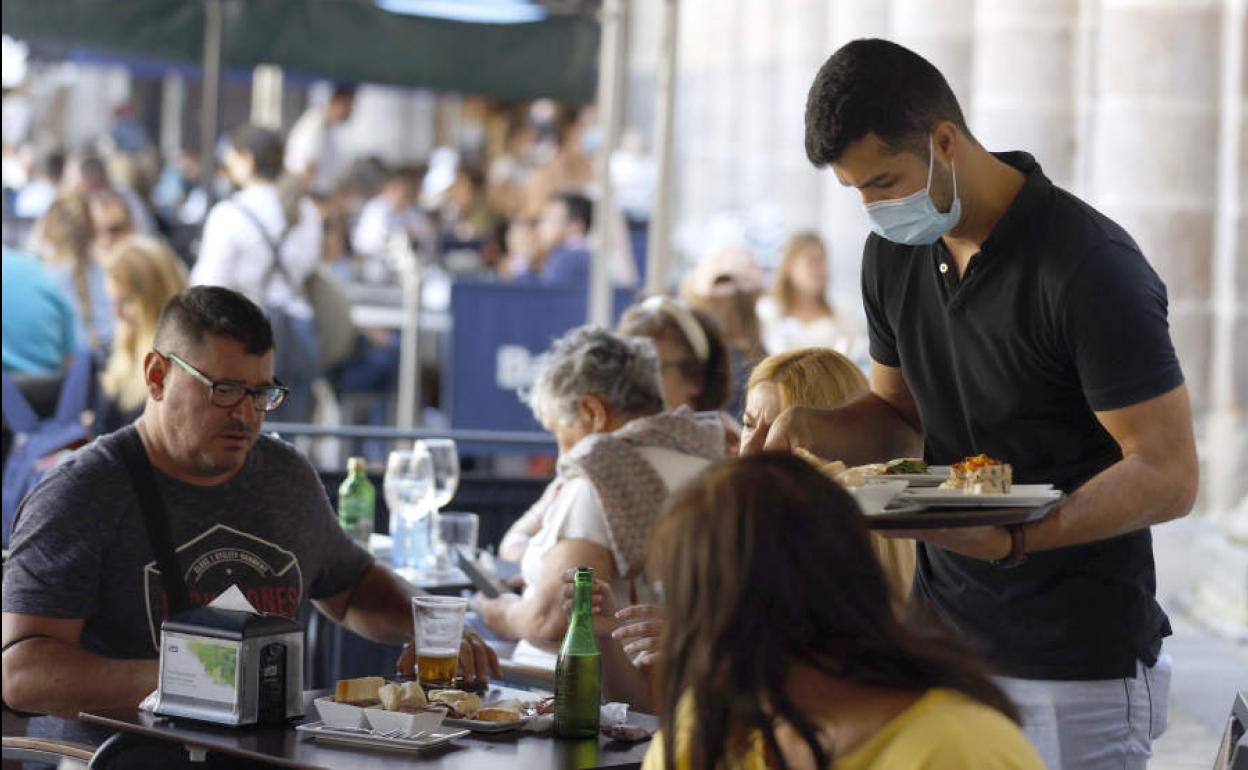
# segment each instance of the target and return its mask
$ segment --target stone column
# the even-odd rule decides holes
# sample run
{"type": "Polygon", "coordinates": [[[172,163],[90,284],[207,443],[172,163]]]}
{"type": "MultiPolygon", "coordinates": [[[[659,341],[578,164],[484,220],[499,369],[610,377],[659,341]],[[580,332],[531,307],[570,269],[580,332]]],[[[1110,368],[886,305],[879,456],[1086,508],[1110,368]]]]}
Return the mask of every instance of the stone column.
{"type": "Polygon", "coordinates": [[[1221,122],[1217,149],[1218,171],[1217,220],[1214,240],[1212,362],[1210,389],[1211,413],[1209,418],[1204,483],[1206,507],[1212,525],[1202,533],[1200,563],[1209,566],[1199,572],[1194,589],[1194,612],[1231,635],[1248,639],[1248,256],[1248,76],[1248,14],[1244,0],[1226,3],[1222,20],[1221,122]]]}
{"type": "Polygon", "coordinates": [[[966,115],[971,131],[984,146],[993,151],[1022,149],[1034,155],[1055,183],[1068,189],[1072,186],[1076,120],[1074,97],[1077,0],[979,0],[975,9],[972,78],[972,111],[966,115]]]}

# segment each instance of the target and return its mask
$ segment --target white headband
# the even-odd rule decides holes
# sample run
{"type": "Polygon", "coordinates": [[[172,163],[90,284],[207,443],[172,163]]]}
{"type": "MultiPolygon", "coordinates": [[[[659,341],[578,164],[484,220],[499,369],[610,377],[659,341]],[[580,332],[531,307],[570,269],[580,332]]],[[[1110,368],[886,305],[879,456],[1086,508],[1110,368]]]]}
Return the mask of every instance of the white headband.
{"type": "Polygon", "coordinates": [[[699,362],[705,363],[709,357],[710,351],[709,340],[703,327],[687,307],[665,296],[657,295],[646,299],[640,305],[641,309],[648,311],[656,311],[665,313],[676,322],[699,362]]]}

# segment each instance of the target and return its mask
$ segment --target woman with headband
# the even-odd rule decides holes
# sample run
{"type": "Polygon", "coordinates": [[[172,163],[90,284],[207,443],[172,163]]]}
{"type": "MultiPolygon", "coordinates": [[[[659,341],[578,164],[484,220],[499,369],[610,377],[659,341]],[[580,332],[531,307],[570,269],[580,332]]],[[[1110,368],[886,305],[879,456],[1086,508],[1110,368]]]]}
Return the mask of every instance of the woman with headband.
{"type": "Polygon", "coordinates": [[[681,302],[664,296],[653,296],[626,310],[618,326],[619,333],[629,336],[650,338],[654,343],[659,355],[665,407],[669,409],[685,406],[699,412],[722,410],[730,397],[730,369],[727,348],[717,327],[709,317],[681,302]]]}

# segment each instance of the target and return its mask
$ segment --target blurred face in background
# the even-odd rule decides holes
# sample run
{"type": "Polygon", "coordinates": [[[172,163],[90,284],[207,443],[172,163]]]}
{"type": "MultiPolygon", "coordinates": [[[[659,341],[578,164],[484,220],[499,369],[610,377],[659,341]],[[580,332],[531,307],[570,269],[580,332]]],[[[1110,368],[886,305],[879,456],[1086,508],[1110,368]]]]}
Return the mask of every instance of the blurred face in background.
{"type": "Polygon", "coordinates": [[[331,98],[328,104],[326,113],[329,123],[334,124],[340,124],[345,122],[350,119],[353,111],[354,101],[354,95],[339,94],[331,98]]]}
{"type": "Polygon", "coordinates": [[[811,244],[804,247],[794,258],[791,269],[791,279],[795,290],[804,297],[822,297],[826,291],[828,277],[826,252],[823,247],[816,244],[811,244]]]}
{"type": "Polygon", "coordinates": [[[536,254],[538,250],[538,241],[536,228],[532,220],[517,218],[509,224],[506,234],[506,247],[508,256],[521,256],[530,257],[536,254]]]}
{"type": "Polygon", "coordinates": [[[92,250],[98,259],[109,251],[117,241],[133,233],[134,229],[127,206],[120,198],[109,197],[100,199],[93,199],[90,203],[90,213],[93,230],[92,250]]]}
{"type": "Polygon", "coordinates": [[[546,203],[542,210],[537,229],[537,234],[539,246],[544,252],[548,252],[561,244],[567,237],[570,224],[570,218],[566,204],[563,200],[556,198],[546,203]]]}

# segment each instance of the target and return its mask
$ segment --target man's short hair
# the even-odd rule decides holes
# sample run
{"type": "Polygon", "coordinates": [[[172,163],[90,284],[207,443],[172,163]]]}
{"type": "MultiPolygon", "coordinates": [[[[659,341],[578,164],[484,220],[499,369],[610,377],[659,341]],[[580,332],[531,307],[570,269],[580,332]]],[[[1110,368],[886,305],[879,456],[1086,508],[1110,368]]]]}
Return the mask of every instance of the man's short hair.
{"type": "Polygon", "coordinates": [[[586,196],[576,193],[565,193],[558,196],[567,209],[569,221],[579,221],[587,233],[591,229],[593,218],[593,204],[586,196]]]}
{"type": "Polygon", "coordinates": [[[82,157],[79,163],[79,173],[86,186],[92,188],[109,187],[111,185],[104,162],[100,157],[93,155],[82,157]]]}
{"type": "Polygon", "coordinates": [[[881,39],[859,39],[842,46],[821,67],[809,92],[805,114],[805,145],[808,158],[818,168],[837,161],[849,146],[871,132],[878,136],[890,152],[910,151],[927,158],[929,133],[939,121],[950,121],[969,137],[970,133],[955,95],[940,72],[926,59],[898,44],[881,39]]]}
{"type": "Polygon", "coordinates": [[[207,336],[227,337],[240,343],[248,355],[262,355],[273,349],[274,343],[271,325],[261,309],[242,294],[220,286],[195,286],[176,294],[165,305],[157,322],[154,346],[163,353],[170,352],[167,348],[174,346],[199,347],[207,336]]]}
{"type": "Polygon", "coordinates": [[[357,91],[357,84],[346,82],[338,82],[333,84],[331,94],[331,99],[335,100],[345,98],[354,99],[357,91]]]}
{"type": "Polygon", "coordinates": [[[65,154],[59,151],[51,151],[44,156],[40,165],[41,173],[49,179],[55,181],[59,182],[63,175],[66,163],[66,159],[65,154]]]}
{"type": "Polygon", "coordinates": [[[267,128],[248,123],[239,126],[230,134],[230,145],[235,151],[248,154],[253,158],[255,175],[267,180],[274,180],[283,172],[284,146],[281,135],[277,132],[267,128]]]}

